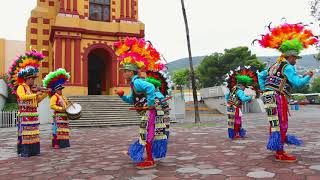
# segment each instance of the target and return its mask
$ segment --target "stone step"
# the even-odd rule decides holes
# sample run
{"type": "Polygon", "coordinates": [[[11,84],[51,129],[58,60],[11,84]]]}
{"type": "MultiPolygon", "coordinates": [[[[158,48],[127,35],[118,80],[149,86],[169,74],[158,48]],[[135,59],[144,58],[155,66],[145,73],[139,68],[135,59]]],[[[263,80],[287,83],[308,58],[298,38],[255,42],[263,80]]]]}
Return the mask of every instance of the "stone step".
{"type": "Polygon", "coordinates": [[[90,127],[111,126],[135,125],[139,124],[139,120],[141,117],[134,111],[128,111],[133,106],[122,101],[122,99],[117,96],[95,95],[91,95],[87,96],[72,96],[68,97],[69,101],[73,102],[78,103],[82,106],[82,117],[78,120],[70,120],[70,127],[90,127]]]}
{"type": "Polygon", "coordinates": [[[71,125],[71,127],[78,127],[76,128],[85,127],[100,127],[115,126],[122,126],[135,125],[139,125],[136,123],[131,123],[128,122],[124,123],[109,123],[93,124],[83,124],[71,125]]]}
{"type": "Polygon", "coordinates": [[[120,116],[116,117],[108,116],[110,117],[106,116],[101,116],[95,115],[97,116],[85,116],[80,118],[79,121],[83,120],[87,120],[87,119],[91,120],[92,118],[92,120],[99,119],[106,120],[106,121],[110,120],[125,119],[138,119],[142,118],[138,116],[137,117],[133,116],[134,117],[129,117],[125,116],[127,117],[120,116]]]}

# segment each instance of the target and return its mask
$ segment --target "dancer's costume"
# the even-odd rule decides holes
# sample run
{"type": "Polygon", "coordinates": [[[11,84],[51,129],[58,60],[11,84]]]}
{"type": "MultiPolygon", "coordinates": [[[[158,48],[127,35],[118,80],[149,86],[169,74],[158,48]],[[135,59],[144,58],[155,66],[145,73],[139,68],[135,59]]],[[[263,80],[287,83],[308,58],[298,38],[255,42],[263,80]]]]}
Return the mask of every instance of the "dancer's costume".
{"type": "Polygon", "coordinates": [[[39,71],[40,64],[44,57],[42,54],[35,51],[30,52],[26,52],[25,55],[19,56],[16,57],[9,68],[8,74],[10,82],[9,85],[13,93],[17,95],[17,101],[19,108],[18,116],[17,121],[18,130],[17,153],[23,157],[27,157],[36,155],[40,154],[40,142],[39,133],[40,135],[38,115],[37,111],[38,103],[48,95],[45,93],[38,95],[31,89],[34,87],[29,87],[24,81],[30,78],[36,78],[39,71]]]}
{"type": "Polygon", "coordinates": [[[228,129],[228,135],[230,139],[237,139],[244,138],[246,134],[246,130],[242,126],[242,115],[241,111],[242,103],[251,101],[253,97],[245,95],[244,91],[238,86],[241,84],[246,87],[251,86],[255,89],[259,88],[258,87],[258,80],[257,75],[255,70],[249,66],[239,67],[235,70],[227,74],[226,82],[228,88],[230,92],[226,96],[227,103],[228,129]]]}
{"type": "Polygon", "coordinates": [[[162,70],[157,72],[151,71],[146,72],[147,76],[146,81],[152,83],[155,87],[156,88],[155,92],[157,97],[161,97],[158,99],[160,100],[161,108],[162,109],[164,113],[163,118],[163,122],[166,126],[165,130],[166,130],[167,139],[169,138],[170,130],[169,131],[170,125],[170,116],[169,118],[170,112],[170,108],[168,102],[165,100],[169,98],[170,98],[172,83],[171,78],[169,74],[166,70],[162,70]]]}
{"type": "Polygon", "coordinates": [[[258,74],[260,87],[264,92],[262,97],[268,117],[268,120],[270,124],[270,134],[269,141],[266,148],[273,151],[276,151],[276,160],[290,162],[296,161],[296,157],[288,155],[284,150],[284,144],[301,145],[302,141],[291,135],[287,135],[288,123],[288,103],[287,98],[291,96],[291,90],[293,87],[298,88],[302,87],[308,84],[311,78],[309,75],[303,76],[299,76],[296,72],[295,67],[287,62],[286,57],[293,56],[299,59],[299,54],[304,48],[308,48],[308,46],[316,44],[318,40],[312,33],[310,30],[305,29],[304,25],[298,24],[289,24],[285,23],[274,28],[269,28],[270,32],[263,36],[261,40],[259,40],[260,45],[265,48],[271,48],[279,50],[282,54],[272,66],[258,74]]]}
{"type": "Polygon", "coordinates": [[[66,113],[65,111],[67,107],[68,103],[68,102],[67,98],[63,95],[59,95],[56,91],[64,88],[63,86],[65,82],[69,80],[70,78],[70,74],[65,71],[67,70],[60,68],[55,71],[50,73],[44,78],[43,82],[43,86],[51,89],[52,94],[51,92],[50,106],[53,111],[54,109],[52,128],[52,147],[56,149],[70,147],[70,143],[69,141],[70,137],[69,135],[70,131],[68,118],[66,113]]]}
{"type": "MultiPolygon", "coordinates": [[[[160,93],[156,93],[155,86],[137,75],[132,77],[130,85],[131,87],[131,94],[127,96],[120,95],[125,102],[132,104],[137,108],[138,113],[142,116],[139,130],[140,138],[131,145],[128,150],[128,154],[134,162],[138,163],[136,168],[142,169],[147,168],[151,168],[155,166],[154,158],[163,158],[166,156],[167,148],[167,144],[166,125],[163,120],[164,116],[164,112],[161,106],[161,100],[165,97],[160,93]],[[144,157],[144,152],[146,148],[146,160],[144,157]],[[151,109],[145,109],[145,107],[155,107],[151,109]]],[[[145,39],[127,38],[122,42],[118,42],[114,44],[116,53],[119,57],[120,63],[124,69],[136,72],[139,70],[142,71],[158,71],[162,70],[164,66],[160,63],[160,54],[154,49],[150,43],[145,42],[145,39]]]]}

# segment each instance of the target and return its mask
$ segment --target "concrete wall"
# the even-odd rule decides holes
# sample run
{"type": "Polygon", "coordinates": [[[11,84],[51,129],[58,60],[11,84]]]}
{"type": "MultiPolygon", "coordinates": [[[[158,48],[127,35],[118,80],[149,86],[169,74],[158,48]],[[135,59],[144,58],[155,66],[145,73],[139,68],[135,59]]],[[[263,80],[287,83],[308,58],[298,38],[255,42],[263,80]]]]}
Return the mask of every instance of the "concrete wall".
{"type": "Polygon", "coordinates": [[[212,109],[216,109],[221,113],[226,114],[226,105],[225,94],[228,93],[228,89],[224,86],[214,86],[216,87],[205,88],[201,89],[200,92],[201,96],[208,107],[212,109]]]}
{"type": "MultiPolygon", "coordinates": [[[[201,89],[200,92],[201,96],[203,99],[205,103],[209,108],[216,109],[221,113],[226,114],[226,102],[225,95],[230,91],[224,86],[214,86],[216,87],[205,88],[201,89]]],[[[265,112],[262,101],[259,99],[254,99],[249,103],[244,103],[242,110],[243,113],[247,113],[249,112],[254,113],[265,112]]],[[[245,92],[246,95],[254,96],[255,98],[255,93],[254,91],[250,89],[246,89],[245,92]]]]}
{"type": "Polygon", "coordinates": [[[24,53],[25,51],[25,42],[23,41],[10,40],[0,39],[0,74],[7,72],[8,68],[10,65],[12,60],[19,54],[19,55],[24,53]]]}
{"type": "Polygon", "coordinates": [[[180,93],[175,93],[171,96],[173,96],[173,100],[170,101],[170,109],[171,107],[170,118],[171,118],[176,121],[182,123],[185,118],[185,103],[184,99],[181,95],[180,93]]]}

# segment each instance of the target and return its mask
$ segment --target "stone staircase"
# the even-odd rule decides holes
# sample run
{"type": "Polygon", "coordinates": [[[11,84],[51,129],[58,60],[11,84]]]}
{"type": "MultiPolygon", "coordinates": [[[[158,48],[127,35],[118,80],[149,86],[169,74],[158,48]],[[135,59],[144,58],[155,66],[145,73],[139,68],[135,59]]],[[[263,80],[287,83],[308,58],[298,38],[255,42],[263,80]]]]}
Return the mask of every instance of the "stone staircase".
{"type": "Polygon", "coordinates": [[[128,109],[132,106],[122,101],[118,96],[96,95],[91,95],[87,96],[74,96],[68,97],[69,101],[80,104],[82,107],[82,117],[78,120],[70,120],[70,127],[93,127],[114,126],[131,125],[135,125],[139,124],[139,120],[140,116],[134,111],[128,109]]]}

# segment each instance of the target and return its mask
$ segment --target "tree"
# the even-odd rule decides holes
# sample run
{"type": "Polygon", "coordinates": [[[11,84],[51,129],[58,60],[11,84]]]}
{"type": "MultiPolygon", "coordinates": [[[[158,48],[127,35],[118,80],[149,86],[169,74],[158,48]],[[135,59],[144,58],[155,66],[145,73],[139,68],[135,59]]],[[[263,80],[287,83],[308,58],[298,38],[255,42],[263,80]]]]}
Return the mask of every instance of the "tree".
{"type": "Polygon", "coordinates": [[[198,66],[199,78],[202,87],[209,87],[221,85],[225,80],[225,75],[231,70],[244,65],[249,66],[249,65],[254,67],[258,70],[262,70],[265,66],[262,62],[257,59],[256,55],[251,54],[251,51],[249,51],[248,47],[238,47],[230,49],[225,49],[224,53],[215,53],[209,56],[207,56],[203,59],[202,63],[198,66]]]}
{"type": "Polygon", "coordinates": [[[316,77],[318,78],[315,78],[313,82],[311,84],[311,88],[312,92],[316,93],[320,93],[320,77],[316,77]]]}
{"type": "Polygon", "coordinates": [[[191,79],[193,93],[193,97],[195,110],[195,123],[200,123],[200,118],[198,104],[197,93],[195,77],[195,73],[194,72],[192,59],[191,46],[189,32],[189,30],[187,18],[186,11],[184,3],[184,0],[181,0],[182,10],[183,15],[185,24],[186,34],[188,48],[189,60],[190,67],[191,79]]]}
{"type": "MultiPolygon", "coordinates": [[[[318,22],[320,19],[320,0],[310,0],[309,2],[310,4],[311,14],[318,22]]],[[[320,52],[318,53],[314,56],[315,59],[320,60],[320,52]]],[[[319,50],[320,48],[319,46],[318,46],[317,47],[319,50]]]]}
{"type": "Polygon", "coordinates": [[[320,20],[320,0],[312,0],[310,1],[311,15],[318,20],[320,20]]]}
{"type": "Polygon", "coordinates": [[[181,95],[182,98],[183,95],[183,91],[182,93],[183,86],[187,85],[189,78],[189,70],[187,69],[180,69],[182,70],[178,70],[173,73],[173,80],[174,84],[176,84],[180,91],[181,95]]]}

